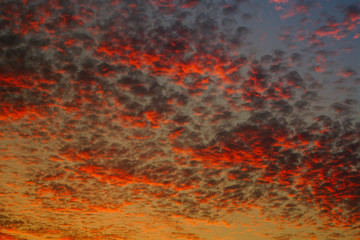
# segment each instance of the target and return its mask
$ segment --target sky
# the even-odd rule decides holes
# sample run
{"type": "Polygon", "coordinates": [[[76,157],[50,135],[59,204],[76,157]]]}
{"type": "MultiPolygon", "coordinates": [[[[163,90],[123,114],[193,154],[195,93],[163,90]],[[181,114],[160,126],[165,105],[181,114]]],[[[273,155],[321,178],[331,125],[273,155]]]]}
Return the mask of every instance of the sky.
{"type": "Polygon", "coordinates": [[[217,0],[1,0],[0,8],[0,239],[21,240],[159,240],[164,239],[221,240],[360,240],[360,31],[360,1],[356,0],[217,0]]]}

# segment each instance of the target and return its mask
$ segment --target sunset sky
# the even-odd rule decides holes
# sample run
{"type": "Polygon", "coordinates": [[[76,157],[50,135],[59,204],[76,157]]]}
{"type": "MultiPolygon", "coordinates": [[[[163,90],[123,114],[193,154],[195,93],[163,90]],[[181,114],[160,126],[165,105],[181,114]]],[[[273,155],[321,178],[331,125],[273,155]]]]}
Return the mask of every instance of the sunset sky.
{"type": "Polygon", "coordinates": [[[267,240],[360,240],[360,0],[112,0],[0,0],[0,239],[25,240],[267,240]]]}

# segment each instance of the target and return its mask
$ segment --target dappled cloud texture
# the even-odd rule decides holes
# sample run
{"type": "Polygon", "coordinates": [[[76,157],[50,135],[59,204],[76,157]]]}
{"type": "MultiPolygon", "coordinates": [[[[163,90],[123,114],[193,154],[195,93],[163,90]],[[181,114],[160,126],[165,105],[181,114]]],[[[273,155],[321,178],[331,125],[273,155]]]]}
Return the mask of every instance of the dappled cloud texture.
{"type": "Polygon", "coordinates": [[[360,1],[271,0],[267,1],[225,0],[221,1],[199,0],[112,0],[48,0],[30,1],[2,0],[0,7],[0,239],[54,239],[69,240],[102,239],[262,239],[287,240],[310,239],[360,239],[360,144],[359,87],[360,1]]]}

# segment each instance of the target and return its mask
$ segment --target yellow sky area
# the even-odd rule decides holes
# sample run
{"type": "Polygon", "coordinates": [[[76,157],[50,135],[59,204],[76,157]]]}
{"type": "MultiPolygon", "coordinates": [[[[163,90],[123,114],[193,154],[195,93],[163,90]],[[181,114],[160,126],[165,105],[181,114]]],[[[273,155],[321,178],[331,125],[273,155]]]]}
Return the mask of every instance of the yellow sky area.
{"type": "MultiPolygon", "coordinates": [[[[8,234],[10,236],[16,239],[16,238],[30,240],[48,240],[47,236],[38,236],[35,234],[33,234],[16,230],[4,229],[0,229],[0,233],[8,234]]],[[[50,236],[49,234],[48,236],[50,236]]]]}
{"type": "MultiPolygon", "coordinates": [[[[31,232],[15,228],[11,229],[0,229],[0,233],[8,234],[16,239],[37,240],[70,240],[74,239],[119,240],[125,239],[142,240],[175,240],[179,239],[192,240],[237,240],[241,239],[250,240],[272,240],[282,236],[287,236],[291,239],[298,240],[323,240],[327,239],[327,235],[318,230],[315,230],[316,226],[285,224],[275,219],[264,218],[256,208],[245,213],[229,213],[222,218],[212,222],[201,220],[187,218],[177,215],[162,214],[155,210],[142,205],[133,204],[125,206],[119,209],[112,211],[106,208],[97,208],[90,211],[61,212],[45,213],[43,209],[39,209],[42,216],[33,217],[39,221],[40,219],[44,220],[50,216],[64,220],[68,219],[68,225],[57,226],[57,225],[47,226],[51,229],[44,229],[40,232],[35,231],[31,232]],[[76,235],[76,233],[85,233],[86,235],[76,235]]],[[[30,212],[23,212],[25,218],[31,220],[30,212]]],[[[333,228],[326,231],[336,232],[333,228]]]]}
{"type": "MultiPolygon", "coordinates": [[[[291,236],[291,240],[324,240],[328,238],[324,231],[341,232],[341,229],[320,230],[308,223],[303,222],[301,226],[296,226],[300,222],[286,224],[275,218],[271,219],[260,214],[258,209],[250,205],[251,210],[247,209],[245,213],[229,213],[222,218],[212,222],[186,218],[180,215],[170,214],[171,208],[168,213],[163,214],[157,209],[153,209],[144,202],[124,204],[120,206],[108,206],[87,202],[82,202],[78,199],[71,205],[61,205],[61,208],[52,208],[43,203],[47,198],[56,200],[54,193],[50,192],[37,193],[41,198],[33,199],[25,190],[34,191],[30,185],[24,185],[24,177],[29,170],[41,163],[40,159],[44,158],[41,151],[38,151],[36,156],[31,158],[25,158],[26,154],[30,149],[17,148],[11,140],[0,154],[1,162],[5,165],[0,176],[0,188],[5,193],[1,197],[6,207],[12,209],[12,214],[17,218],[33,224],[38,222],[38,226],[43,226],[45,230],[29,232],[20,228],[4,229],[0,228],[0,232],[16,238],[30,240],[53,240],[72,240],[68,236],[76,237],[77,232],[86,234],[78,237],[92,236],[84,239],[112,240],[125,239],[144,240],[174,240],[178,239],[233,240],[243,239],[248,240],[265,240],[280,236],[291,236]],[[75,203],[80,204],[81,208],[77,208],[75,203]],[[22,164],[25,160],[26,164],[22,164]]],[[[316,212],[309,213],[315,219],[321,220],[316,212]]],[[[167,211],[166,207],[160,211],[167,211]]],[[[28,139],[23,141],[28,144],[28,139]]],[[[18,146],[26,146],[25,143],[18,146]]]]}
{"type": "MultiPolygon", "coordinates": [[[[195,239],[199,239],[228,240],[236,240],[240,238],[250,240],[258,240],[267,239],[264,234],[259,233],[259,230],[264,231],[271,229],[270,223],[255,226],[253,221],[250,216],[243,216],[235,215],[229,218],[237,218],[237,221],[232,223],[225,219],[211,222],[187,218],[180,216],[168,216],[162,215],[150,209],[139,209],[139,206],[133,205],[124,207],[120,212],[101,211],[99,208],[96,212],[88,213],[82,213],[80,210],[76,215],[68,216],[70,225],[68,226],[53,227],[57,230],[36,232],[32,233],[18,229],[1,229],[0,231],[15,238],[31,240],[60,239],[73,239],[65,236],[73,231],[85,231],[93,235],[93,239],[105,240],[110,239],[119,240],[124,239],[128,235],[128,239],[145,240],[195,239]]],[[[67,218],[63,214],[62,218],[67,218]]]]}

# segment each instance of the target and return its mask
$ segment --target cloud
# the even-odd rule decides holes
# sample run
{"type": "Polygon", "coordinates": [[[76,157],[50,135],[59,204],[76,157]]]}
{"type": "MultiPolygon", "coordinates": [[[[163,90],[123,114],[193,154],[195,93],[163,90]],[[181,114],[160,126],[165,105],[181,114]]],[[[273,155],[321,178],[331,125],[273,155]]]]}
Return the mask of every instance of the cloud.
{"type": "MultiPolygon", "coordinates": [[[[300,0],[292,2],[291,3],[290,1],[291,5],[290,9],[284,11],[287,11],[283,14],[281,16],[282,19],[285,19],[299,14],[304,15],[308,14],[310,10],[316,7],[317,3],[315,1],[311,1],[300,0]]],[[[286,3],[289,1],[269,1],[271,2],[282,3],[286,3]]]]}
{"type": "Polygon", "coordinates": [[[286,3],[289,1],[287,0],[270,0],[270,3],[278,3],[278,4],[282,3],[286,3]]]}
{"type": "Polygon", "coordinates": [[[357,72],[351,68],[348,68],[344,70],[339,72],[338,74],[337,72],[337,76],[341,76],[345,78],[352,77],[350,76],[357,75],[357,72]]]}
{"type": "MultiPolygon", "coordinates": [[[[50,1],[20,2],[6,1],[0,4],[4,10],[0,26],[0,100],[1,158],[0,179],[3,186],[2,199],[1,234],[8,238],[27,237],[70,239],[104,238],[109,239],[124,238],[134,239],[146,236],[195,239],[207,239],[207,223],[219,223],[235,214],[261,214],[254,222],[264,219],[278,225],[316,228],[319,233],[327,237],[348,238],[356,236],[359,217],[359,144],[358,97],[340,94],[328,97],[333,85],[330,75],[332,64],[337,68],[332,75],[344,78],[357,76],[356,68],[348,61],[343,64],[339,45],[328,41],[327,37],[343,39],[356,28],[358,5],[347,4],[340,13],[344,21],[326,22],[319,16],[321,24],[305,25],[312,23],[318,3],[313,1],[270,1],[288,10],[279,19],[305,14],[310,20],[287,28],[280,36],[287,44],[275,43],[261,47],[256,43],[259,29],[272,26],[257,22],[261,6],[244,0],[223,4],[198,1],[96,1],[88,5],[74,1],[50,1]],[[308,42],[296,41],[298,35],[303,35],[308,42]],[[161,226],[156,231],[149,226],[155,222],[161,226]],[[342,233],[333,234],[335,227],[342,233]]],[[[284,230],[276,238],[285,239],[299,236],[305,238],[314,235],[287,235],[284,230]]],[[[266,234],[257,224],[250,229],[266,234]]],[[[270,28],[265,32],[271,38],[270,28]]]]}

